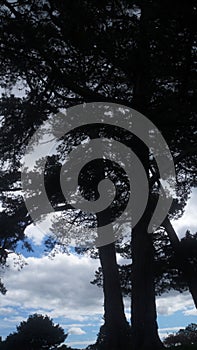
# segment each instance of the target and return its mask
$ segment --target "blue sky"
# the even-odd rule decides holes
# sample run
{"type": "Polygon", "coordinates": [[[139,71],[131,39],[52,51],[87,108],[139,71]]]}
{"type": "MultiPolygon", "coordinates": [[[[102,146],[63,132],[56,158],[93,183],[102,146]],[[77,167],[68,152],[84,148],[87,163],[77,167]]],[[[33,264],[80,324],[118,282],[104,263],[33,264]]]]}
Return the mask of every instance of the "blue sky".
{"type": "MultiPolygon", "coordinates": [[[[22,258],[27,264],[19,272],[13,261],[19,258],[13,254],[10,255],[10,266],[5,272],[3,279],[8,290],[5,296],[0,296],[0,336],[5,337],[16,330],[16,326],[22,321],[27,319],[29,315],[35,312],[50,316],[55,322],[60,324],[64,328],[66,333],[69,333],[65,343],[73,347],[84,348],[90,344],[95,342],[99,329],[103,321],[103,297],[102,290],[97,287],[90,284],[94,277],[94,271],[99,267],[99,261],[91,259],[86,256],[80,257],[76,255],[71,251],[70,255],[62,254],[58,254],[52,259],[44,256],[42,240],[43,234],[32,225],[26,232],[32,243],[34,249],[34,253],[30,253],[22,252],[22,258]]],[[[192,298],[188,292],[181,294],[173,291],[158,298],[157,299],[157,305],[159,332],[162,337],[187,325],[192,322],[197,323],[197,313],[194,306],[192,298]]],[[[197,232],[196,221],[196,216],[197,190],[194,190],[183,217],[173,224],[180,237],[184,235],[185,231],[189,229],[193,232],[197,232]]],[[[13,90],[15,96],[23,97],[25,92],[19,89],[20,85],[13,90]]],[[[129,321],[130,315],[130,301],[125,299],[125,309],[129,321]]],[[[125,263],[124,259],[118,257],[119,262],[125,263]]]]}
{"type": "MultiPolygon", "coordinates": [[[[52,318],[55,323],[59,323],[69,334],[65,343],[73,347],[84,348],[90,344],[95,342],[100,326],[103,322],[103,299],[102,290],[95,286],[89,283],[94,277],[94,272],[99,265],[99,261],[85,256],[78,256],[71,250],[70,254],[58,254],[53,258],[49,258],[43,254],[43,250],[42,237],[36,228],[32,226],[26,231],[32,242],[35,252],[30,254],[24,252],[22,257],[27,264],[20,272],[14,264],[13,260],[18,258],[14,254],[10,254],[10,266],[3,276],[4,281],[8,290],[6,295],[0,297],[0,323],[1,335],[4,339],[11,332],[15,331],[16,327],[22,320],[26,320],[30,314],[36,313],[46,314],[52,318]]],[[[191,297],[188,292],[182,293],[172,292],[157,298],[158,323],[161,337],[165,336],[173,331],[176,331],[192,322],[197,323],[197,314],[191,297]]],[[[195,190],[188,204],[184,215],[178,222],[172,222],[181,238],[186,230],[190,228],[192,233],[196,231],[196,206],[197,190],[195,190]]],[[[130,314],[130,304],[129,300],[125,300],[125,308],[129,320],[130,314]]],[[[125,263],[124,259],[118,256],[119,263],[125,263]]]]}

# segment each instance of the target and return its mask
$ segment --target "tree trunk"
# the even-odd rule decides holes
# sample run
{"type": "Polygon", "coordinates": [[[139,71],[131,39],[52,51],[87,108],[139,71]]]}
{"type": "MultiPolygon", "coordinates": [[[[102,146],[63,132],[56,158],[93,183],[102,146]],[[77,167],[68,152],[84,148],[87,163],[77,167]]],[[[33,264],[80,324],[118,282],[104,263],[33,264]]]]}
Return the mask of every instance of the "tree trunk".
{"type": "MultiPolygon", "coordinates": [[[[142,217],[132,231],[132,293],[131,312],[132,334],[132,341],[134,350],[155,350],[162,349],[163,345],[159,337],[158,332],[156,307],[154,277],[154,252],[152,240],[152,236],[147,231],[151,216],[151,210],[147,207],[142,217]]],[[[133,92],[133,108],[146,115],[151,97],[149,94],[151,84],[150,71],[150,54],[149,50],[150,44],[147,35],[147,29],[150,21],[149,17],[150,13],[147,4],[143,3],[141,7],[140,28],[136,61],[136,73],[133,92]]],[[[149,149],[143,144],[138,144],[137,155],[142,163],[148,180],[149,176],[149,149]]]]}
{"type": "MultiPolygon", "coordinates": [[[[152,239],[152,234],[149,234],[147,230],[152,214],[152,202],[151,193],[149,192],[148,202],[144,214],[132,231],[131,252],[132,250],[132,300],[131,313],[132,335],[132,342],[135,350],[149,350],[147,349],[155,350],[162,349],[163,345],[159,337],[158,332],[157,318],[155,294],[155,285],[154,280],[155,276],[154,269],[154,249],[152,239]]],[[[149,149],[143,144],[137,149],[137,154],[142,163],[148,180],[149,178],[149,149]]]]}
{"type": "MultiPolygon", "coordinates": [[[[102,349],[109,350],[125,350],[129,349],[128,344],[128,339],[130,336],[130,328],[125,316],[123,300],[121,290],[120,280],[117,262],[116,258],[115,243],[104,244],[105,239],[102,236],[106,234],[110,237],[109,241],[113,242],[114,240],[113,226],[109,225],[107,231],[104,224],[106,218],[98,213],[97,215],[98,235],[98,242],[100,246],[98,248],[100,261],[102,269],[103,275],[104,310],[104,326],[101,327],[99,336],[97,342],[101,341],[102,349]]],[[[97,173],[97,177],[100,181],[105,178],[104,166],[98,166],[97,173]]],[[[97,136],[96,130],[93,130],[91,135],[97,136]]]]}
{"type": "MultiPolygon", "coordinates": [[[[152,239],[152,234],[148,234],[147,230],[152,214],[151,196],[149,192],[149,199],[144,214],[132,231],[132,243],[131,241],[132,249],[132,296],[131,317],[132,331],[132,341],[134,350],[158,350],[164,348],[158,334],[157,316],[155,294],[155,286],[154,279],[155,275],[154,270],[154,251],[152,239]]],[[[149,150],[143,143],[137,152],[145,170],[147,178],[149,178],[149,150]]]]}
{"type": "Polygon", "coordinates": [[[105,334],[103,345],[105,350],[124,350],[128,349],[128,341],[130,329],[124,313],[124,308],[122,296],[121,291],[119,273],[116,258],[115,245],[116,244],[113,243],[100,247],[99,248],[99,255],[102,269],[103,273],[103,281],[104,303],[104,318],[105,322],[104,326],[105,334]]]}
{"type": "MultiPolygon", "coordinates": [[[[157,316],[155,294],[155,284],[154,280],[155,276],[154,269],[154,249],[152,239],[152,235],[147,232],[148,227],[152,214],[152,200],[150,192],[147,206],[143,215],[132,231],[132,250],[132,309],[131,313],[132,333],[132,339],[134,350],[158,350],[164,348],[158,334],[157,316]]],[[[138,152],[138,155],[141,160],[146,172],[147,178],[149,178],[149,149],[143,144],[138,152]]]]}
{"type": "Polygon", "coordinates": [[[132,316],[131,320],[132,324],[132,342],[135,350],[154,350],[163,348],[162,342],[160,340],[158,333],[157,319],[155,297],[154,274],[154,253],[151,235],[146,232],[148,214],[146,212],[143,217],[135,227],[132,232],[132,277],[132,316]]]}

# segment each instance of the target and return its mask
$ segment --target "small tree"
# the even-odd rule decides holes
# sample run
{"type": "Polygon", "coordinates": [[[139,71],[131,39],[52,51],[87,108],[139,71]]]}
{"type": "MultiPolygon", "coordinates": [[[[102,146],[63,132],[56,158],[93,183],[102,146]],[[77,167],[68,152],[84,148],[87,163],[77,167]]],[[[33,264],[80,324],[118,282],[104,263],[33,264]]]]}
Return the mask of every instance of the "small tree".
{"type": "Polygon", "coordinates": [[[169,334],[167,338],[165,338],[164,343],[167,347],[179,345],[192,345],[197,344],[197,324],[191,323],[193,324],[188,325],[185,329],[181,329],[175,334],[169,334]]]}
{"type": "Polygon", "coordinates": [[[15,350],[19,349],[32,350],[43,350],[41,349],[50,350],[55,349],[59,345],[65,340],[67,336],[64,332],[63,328],[58,325],[54,325],[53,321],[47,316],[40,315],[38,314],[34,314],[29,316],[28,320],[21,322],[17,328],[17,332],[9,335],[4,342],[3,349],[8,350],[15,349],[15,350]]]}

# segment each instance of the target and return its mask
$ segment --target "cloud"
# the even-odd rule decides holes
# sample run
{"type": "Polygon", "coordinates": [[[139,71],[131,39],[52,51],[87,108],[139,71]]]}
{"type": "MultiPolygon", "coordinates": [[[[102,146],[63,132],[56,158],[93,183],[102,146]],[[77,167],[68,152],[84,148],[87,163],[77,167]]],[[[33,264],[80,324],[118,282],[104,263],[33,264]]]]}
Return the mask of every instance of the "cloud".
{"type": "Polygon", "coordinates": [[[189,292],[180,293],[171,291],[171,293],[167,293],[162,295],[162,296],[157,298],[156,302],[157,306],[157,311],[159,315],[171,315],[177,311],[181,311],[186,312],[188,309],[193,307],[194,303],[192,298],[189,292]]]}
{"type": "Polygon", "coordinates": [[[23,321],[26,321],[26,318],[21,316],[16,316],[14,317],[4,317],[4,318],[3,320],[10,323],[14,324],[18,324],[23,321]]]}
{"type": "Polygon", "coordinates": [[[68,328],[77,327],[85,327],[83,326],[88,327],[98,326],[97,325],[97,323],[73,323],[71,324],[62,324],[61,326],[65,328],[68,327],[66,328],[70,327],[68,328]]]}
{"type": "Polygon", "coordinates": [[[95,339],[91,340],[79,341],[76,341],[66,342],[66,345],[70,346],[74,346],[79,345],[79,346],[83,345],[87,345],[94,344],[95,343],[95,339]]]}
{"type": "Polygon", "coordinates": [[[166,338],[168,337],[168,335],[172,332],[168,333],[170,332],[160,332],[159,330],[158,334],[159,332],[159,336],[162,341],[166,338]]]}
{"type": "Polygon", "coordinates": [[[12,267],[6,272],[4,281],[8,291],[6,295],[1,297],[2,312],[8,308],[8,312],[11,312],[12,308],[17,307],[23,309],[27,309],[48,315],[53,318],[62,317],[72,319],[76,321],[82,322],[90,317],[103,314],[103,299],[102,290],[97,287],[90,284],[94,276],[94,272],[97,268],[99,263],[97,259],[91,259],[85,256],[81,257],[73,254],[67,255],[58,253],[56,257],[52,260],[45,256],[41,258],[30,257],[26,259],[27,264],[21,271],[17,271],[12,267]]]}
{"type": "Polygon", "coordinates": [[[68,334],[80,335],[85,334],[87,333],[79,327],[70,327],[72,328],[68,329],[68,334]]]}
{"type": "Polygon", "coordinates": [[[16,311],[12,308],[10,307],[1,307],[0,310],[0,315],[5,315],[12,314],[16,311]]]}
{"type": "MultiPolygon", "coordinates": [[[[99,328],[100,324],[103,323],[102,317],[103,313],[103,295],[102,290],[97,287],[90,284],[90,281],[94,279],[94,271],[99,267],[99,261],[85,256],[78,256],[74,254],[67,255],[58,253],[52,261],[47,256],[39,257],[32,257],[24,258],[28,264],[20,271],[15,270],[12,263],[10,269],[5,272],[4,281],[8,291],[5,296],[1,296],[0,321],[0,328],[5,330],[4,334],[10,332],[9,327],[15,328],[23,319],[27,319],[28,315],[36,312],[44,315],[46,314],[60,324],[70,335],[70,341],[67,345],[88,345],[96,340],[86,340],[89,336],[88,327],[95,327],[94,332],[98,332],[95,328],[99,328]],[[81,335],[82,342],[73,337],[81,335]]],[[[170,292],[157,298],[157,310],[159,315],[171,315],[178,311],[182,311],[182,316],[196,315],[196,310],[194,307],[193,301],[189,293],[170,292]]],[[[195,233],[194,227],[196,211],[195,204],[197,194],[197,190],[192,196],[189,206],[190,213],[186,211],[184,218],[177,231],[181,236],[189,228],[195,233]]],[[[31,237],[36,245],[40,245],[43,237],[34,226],[29,227],[28,237],[31,237]]],[[[171,328],[161,328],[159,331],[162,338],[168,336],[168,331],[172,332],[180,329],[182,327],[173,327],[171,328]]],[[[125,299],[125,310],[129,321],[130,318],[130,299],[125,299]]],[[[124,259],[119,255],[117,255],[118,263],[128,263],[129,261],[124,259]]]]}
{"type": "Polygon", "coordinates": [[[164,332],[169,331],[170,332],[179,331],[181,329],[185,328],[185,326],[178,326],[180,327],[175,327],[161,328],[160,327],[159,332],[164,332]]]}
{"type": "Polygon", "coordinates": [[[185,311],[184,310],[184,315],[187,316],[197,316],[197,309],[195,308],[191,308],[193,309],[189,309],[185,311]]]}
{"type": "MultiPolygon", "coordinates": [[[[56,257],[52,260],[45,256],[41,258],[32,257],[26,258],[27,265],[20,271],[16,271],[13,267],[5,273],[5,284],[8,290],[7,294],[1,297],[1,304],[0,315],[14,314],[16,307],[20,310],[27,310],[32,313],[37,312],[41,314],[47,314],[52,318],[56,318],[61,317],[65,319],[69,319],[69,325],[74,319],[75,323],[71,327],[80,327],[76,322],[81,322],[82,326],[84,322],[93,323],[95,318],[97,324],[101,322],[101,317],[103,314],[103,297],[102,290],[97,287],[90,284],[94,276],[94,272],[97,268],[99,264],[98,260],[89,258],[85,256],[80,257],[73,254],[67,255],[58,253],[56,257]]],[[[190,293],[182,293],[171,292],[163,295],[157,298],[157,309],[159,315],[171,315],[177,311],[182,311],[186,315],[193,315],[195,311],[193,310],[194,306],[190,293]]],[[[128,314],[128,318],[130,318],[130,299],[125,299],[125,310],[128,314]]]]}
{"type": "Polygon", "coordinates": [[[170,334],[175,333],[181,329],[186,327],[184,326],[178,326],[180,327],[176,327],[160,328],[158,331],[159,335],[161,339],[162,340],[163,340],[170,334]]]}
{"type": "Polygon", "coordinates": [[[25,235],[30,239],[32,239],[33,243],[38,246],[40,246],[42,243],[44,236],[45,238],[45,233],[40,231],[39,229],[36,225],[32,224],[28,226],[27,227],[25,230],[25,235]]]}
{"type": "Polygon", "coordinates": [[[193,189],[192,193],[187,205],[186,206],[185,211],[182,217],[178,220],[173,220],[173,225],[180,238],[184,236],[186,231],[190,229],[191,233],[195,233],[197,230],[196,219],[196,215],[197,205],[196,207],[197,199],[197,188],[193,189]]]}

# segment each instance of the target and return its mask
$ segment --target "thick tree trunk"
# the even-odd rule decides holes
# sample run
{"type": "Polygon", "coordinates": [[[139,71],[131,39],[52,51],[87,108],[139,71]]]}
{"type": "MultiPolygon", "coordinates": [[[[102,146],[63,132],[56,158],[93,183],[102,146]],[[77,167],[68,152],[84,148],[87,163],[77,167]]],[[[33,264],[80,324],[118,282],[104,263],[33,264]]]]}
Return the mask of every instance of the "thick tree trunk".
{"type": "MultiPolygon", "coordinates": [[[[154,251],[152,239],[152,235],[147,233],[147,229],[151,218],[152,212],[150,203],[151,197],[149,193],[149,200],[145,211],[142,217],[132,231],[132,288],[132,303],[131,312],[132,334],[132,341],[134,350],[156,350],[163,349],[163,345],[159,337],[158,332],[157,317],[156,308],[154,275],[154,251]]],[[[147,178],[149,178],[149,151],[145,145],[142,145],[138,151],[138,156],[141,160],[146,172],[147,178]]]]}
{"type": "Polygon", "coordinates": [[[104,317],[105,323],[104,327],[105,331],[105,336],[103,345],[106,350],[124,350],[128,349],[129,326],[124,313],[124,308],[120,284],[119,273],[116,258],[115,245],[112,243],[105,246],[99,247],[99,255],[103,273],[103,281],[104,303],[104,317]]]}
{"type": "MultiPolygon", "coordinates": [[[[97,217],[97,224],[99,228],[98,231],[98,241],[100,245],[103,241],[103,245],[98,247],[100,261],[102,269],[103,275],[103,282],[104,304],[104,319],[105,323],[100,332],[100,334],[103,329],[103,338],[101,334],[102,349],[107,350],[125,350],[129,349],[128,344],[128,338],[130,338],[130,328],[125,316],[123,300],[121,290],[120,280],[117,262],[116,258],[115,243],[108,244],[104,245],[104,238],[102,241],[102,236],[106,234],[110,237],[112,243],[114,240],[113,226],[109,224],[107,231],[105,227],[103,227],[103,223],[105,223],[105,217],[98,214],[97,217]]],[[[100,180],[105,178],[104,168],[101,166],[99,166],[97,172],[98,179],[100,180]]]]}
{"type": "MultiPolygon", "coordinates": [[[[152,235],[147,233],[148,226],[151,218],[152,212],[150,203],[151,199],[149,194],[149,200],[145,211],[142,217],[132,231],[132,294],[131,313],[132,335],[132,342],[135,350],[158,350],[164,348],[158,334],[155,292],[155,286],[154,279],[155,275],[154,270],[154,251],[152,239],[152,235]]],[[[142,162],[148,178],[149,162],[149,153],[147,147],[142,145],[139,150],[138,155],[142,162]]]]}
{"type": "Polygon", "coordinates": [[[132,233],[132,267],[133,265],[132,274],[132,318],[131,320],[132,324],[132,341],[135,350],[149,350],[162,349],[163,346],[158,335],[157,319],[155,298],[154,277],[154,254],[152,240],[150,235],[148,235],[146,229],[147,225],[146,219],[147,215],[146,213],[141,221],[137,224],[132,233]]]}

